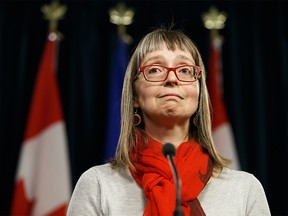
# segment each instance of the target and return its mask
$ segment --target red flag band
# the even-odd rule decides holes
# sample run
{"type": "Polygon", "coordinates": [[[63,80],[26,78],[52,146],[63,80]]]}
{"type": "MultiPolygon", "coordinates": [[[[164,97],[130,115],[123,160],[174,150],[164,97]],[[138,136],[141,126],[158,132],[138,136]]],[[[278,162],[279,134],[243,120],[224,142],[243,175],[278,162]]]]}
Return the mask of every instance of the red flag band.
{"type": "Polygon", "coordinates": [[[39,67],[36,79],[29,112],[24,139],[20,150],[20,154],[16,176],[16,182],[11,209],[11,215],[33,215],[37,216],[41,215],[58,216],[66,215],[66,210],[71,193],[71,185],[69,160],[67,148],[67,140],[64,121],[57,82],[56,65],[58,41],[56,33],[50,33],[46,42],[39,67]]]}
{"type": "Polygon", "coordinates": [[[227,113],[224,101],[222,95],[222,69],[221,50],[222,40],[216,36],[211,39],[210,55],[208,65],[207,85],[212,107],[212,120],[213,138],[217,149],[221,155],[231,160],[232,161],[231,168],[240,169],[235,143],[232,130],[227,113]]]}

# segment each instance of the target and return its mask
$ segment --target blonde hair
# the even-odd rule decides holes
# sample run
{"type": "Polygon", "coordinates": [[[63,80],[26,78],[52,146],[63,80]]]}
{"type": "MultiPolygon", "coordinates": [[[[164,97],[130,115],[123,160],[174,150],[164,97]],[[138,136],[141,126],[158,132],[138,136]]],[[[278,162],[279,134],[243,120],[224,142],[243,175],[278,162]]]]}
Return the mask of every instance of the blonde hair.
{"type": "Polygon", "coordinates": [[[174,30],[170,28],[159,28],[149,33],[141,39],[132,55],[128,64],[124,80],[122,92],[121,111],[121,129],[115,156],[112,162],[113,167],[122,166],[127,166],[134,169],[134,167],[129,156],[132,149],[137,143],[135,136],[136,131],[141,131],[141,126],[137,126],[133,125],[133,116],[134,112],[133,103],[133,99],[135,95],[134,84],[135,78],[137,75],[140,64],[146,54],[155,50],[159,50],[163,45],[163,41],[169,50],[174,50],[177,48],[181,50],[187,50],[191,53],[196,65],[200,66],[202,69],[202,74],[199,79],[200,85],[200,90],[199,103],[197,113],[199,119],[197,127],[193,124],[192,120],[195,116],[195,113],[190,119],[189,136],[201,144],[205,150],[206,149],[217,167],[229,166],[230,161],[220,156],[215,148],[212,137],[210,107],[210,102],[206,84],[206,74],[204,65],[199,51],[195,43],[185,34],[179,30],[174,30]]]}

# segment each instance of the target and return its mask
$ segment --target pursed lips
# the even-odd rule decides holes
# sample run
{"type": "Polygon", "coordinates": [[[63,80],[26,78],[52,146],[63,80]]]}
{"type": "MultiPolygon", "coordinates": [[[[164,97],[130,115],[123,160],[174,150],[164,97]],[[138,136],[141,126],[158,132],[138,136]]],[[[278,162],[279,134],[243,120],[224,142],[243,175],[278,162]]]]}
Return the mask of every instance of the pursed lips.
{"type": "Polygon", "coordinates": [[[177,97],[181,99],[183,99],[183,97],[175,93],[167,93],[169,94],[160,95],[160,98],[169,97],[177,97]]]}

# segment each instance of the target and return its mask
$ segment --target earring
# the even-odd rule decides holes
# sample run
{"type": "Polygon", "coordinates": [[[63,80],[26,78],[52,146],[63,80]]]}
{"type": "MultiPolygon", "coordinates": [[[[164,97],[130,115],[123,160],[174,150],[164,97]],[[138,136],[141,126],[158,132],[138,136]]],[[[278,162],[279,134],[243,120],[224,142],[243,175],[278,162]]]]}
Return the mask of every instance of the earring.
{"type": "Polygon", "coordinates": [[[196,112],[194,117],[193,118],[193,123],[197,128],[199,125],[199,117],[198,112],[196,112]]]}
{"type": "Polygon", "coordinates": [[[134,113],[133,116],[133,122],[134,126],[136,126],[140,124],[142,120],[140,115],[138,113],[138,109],[136,108],[134,113]]]}

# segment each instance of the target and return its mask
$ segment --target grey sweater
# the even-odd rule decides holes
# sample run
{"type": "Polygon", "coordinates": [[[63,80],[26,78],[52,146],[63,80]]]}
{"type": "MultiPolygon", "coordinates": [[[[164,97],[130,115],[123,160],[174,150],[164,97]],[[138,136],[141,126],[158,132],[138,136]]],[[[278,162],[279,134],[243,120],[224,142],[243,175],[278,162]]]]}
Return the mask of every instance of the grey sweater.
{"type": "MultiPolygon", "coordinates": [[[[85,215],[98,216],[103,215],[108,216],[141,216],[145,207],[145,198],[142,191],[142,188],[137,185],[130,173],[127,169],[111,169],[110,164],[95,166],[89,169],[81,175],[74,189],[67,211],[67,216],[80,216],[85,215]]],[[[198,198],[207,216],[271,216],[270,211],[264,190],[259,180],[252,174],[242,171],[238,171],[224,168],[219,176],[215,179],[207,184],[200,194],[198,198]]]]}

